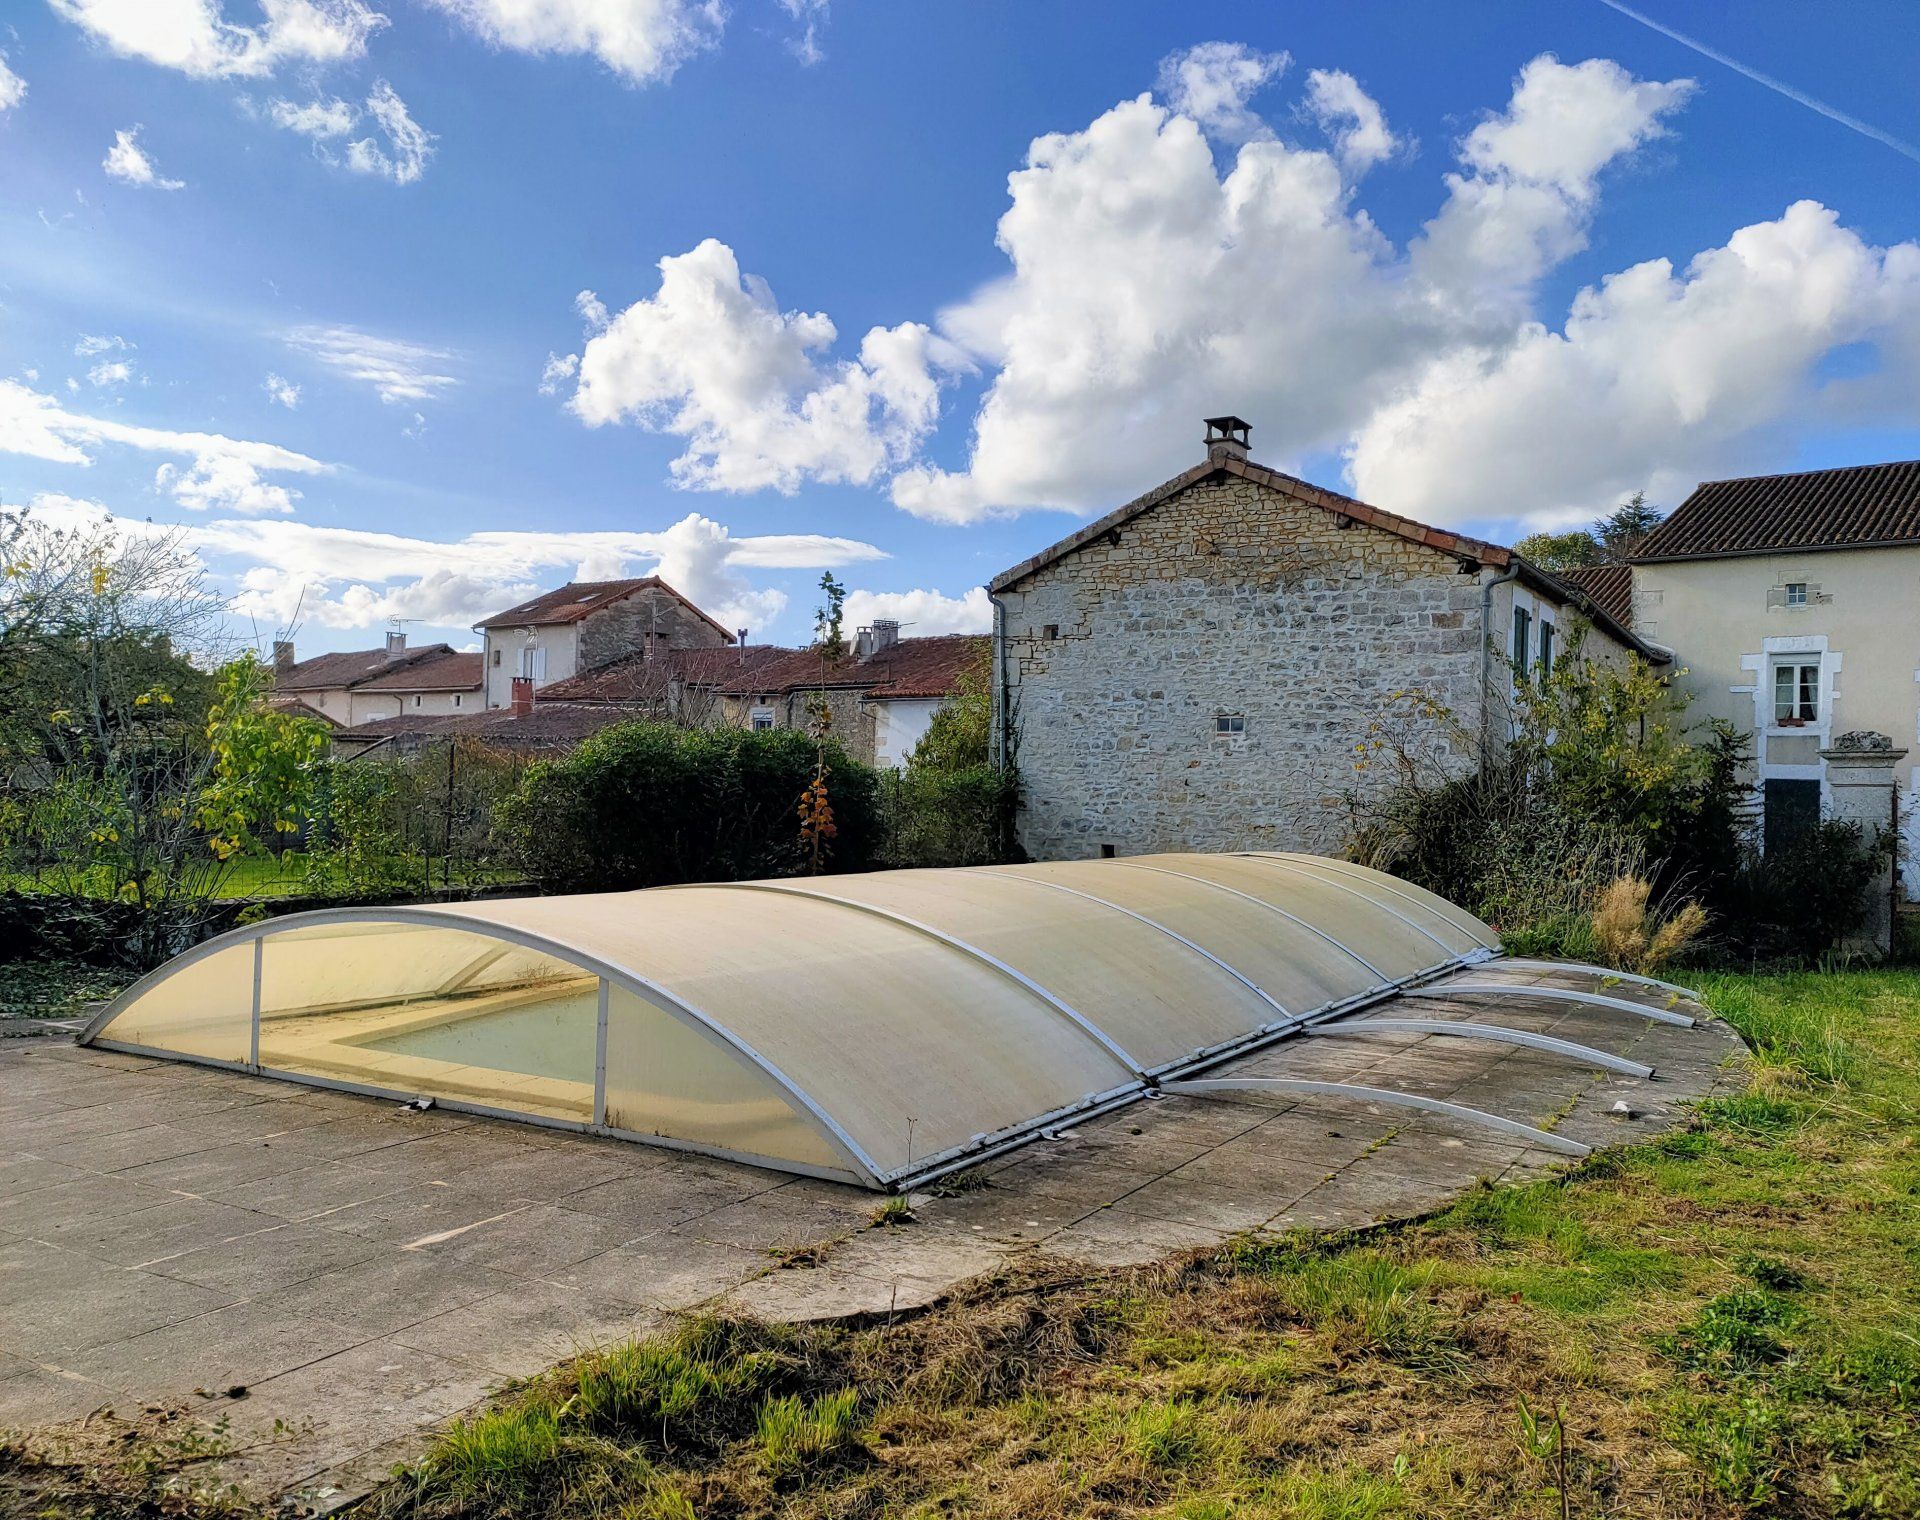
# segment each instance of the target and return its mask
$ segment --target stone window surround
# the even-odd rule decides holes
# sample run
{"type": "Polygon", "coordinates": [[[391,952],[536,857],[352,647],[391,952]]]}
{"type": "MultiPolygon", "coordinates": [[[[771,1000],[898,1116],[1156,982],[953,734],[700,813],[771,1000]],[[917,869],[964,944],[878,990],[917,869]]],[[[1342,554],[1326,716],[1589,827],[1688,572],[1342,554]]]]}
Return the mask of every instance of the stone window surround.
{"type": "Polygon", "coordinates": [[[1753,817],[1757,820],[1764,815],[1765,782],[1770,779],[1815,780],[1821,785],[1821,816],[1831,816],[1832,796],[1825,761],[1797,763],[1769,762],[1765,754],[1768,737],[1803,737],[1816,739],[1818,748],[1829,748],[1842,695],[1838,678],[1844,669],[1844,654],[1830,649],[1827,635],[1815,635],[1780,635],[1764,637],[1760,652],[1741,655],[1741,668],[1753,676],[1750,684],[1730,686],[1731,694],[1748,695],[1754,703],[1751,732],[1756,744],[1752,798],[1753,817]],[[1782,727],[1773,721],[1773,666],[1786,662],[1785,656],[1811,656],[1817,658],[1821,670],[1817,721],[1803,725],[1782,727]]]}

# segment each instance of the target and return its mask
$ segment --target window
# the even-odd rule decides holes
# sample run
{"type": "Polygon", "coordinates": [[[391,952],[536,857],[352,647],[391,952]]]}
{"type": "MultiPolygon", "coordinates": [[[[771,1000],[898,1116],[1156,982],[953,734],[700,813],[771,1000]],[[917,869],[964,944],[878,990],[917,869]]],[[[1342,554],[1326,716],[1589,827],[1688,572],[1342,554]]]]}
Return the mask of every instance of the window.
{"type": "Polygon", "coordinates": [[[1819,720],[1820,668],[1818,664],[1792,664],[1778,664],[1774,669],[1774,722],[1782,726],[1797,726],[1819,720]]]}
{"type": "Polygon", "coordinates": [[[1555,627],[1550,623],[1542,622],[1539,635],[1539,665],[1543,675],[1551,672],[1554,658],[1554,649],[1555,627]]]}
{"type": "Polygon", "coordinates": [[[1057,640],[1059,636],[1059,624],[1046,624],[1043,629],[1043,636],[1045,640],[1050,641],[1057,640]]]}
{"type": "Polygon", "coordinates": [[[413,707],[418,708],[422,707],[423,698],[420,694],[415,694],[413,700],[413,707]]]}
{"type": "Polygon", "coordinates": [[[753,731],[761,731],[770,730],[775,727],[775,714],[771,708],[763,707],[753,708],[750,715],[750,726],[753,731]]]}
{"type": "Polygon", "coordinates": [[[493,667],[497,668],[501,666],[502,662],[502,650],[498,647],[494,647],[491,652],[491,663],[493,667]]]}
{"type": "Polygon", "coordinates": [[[1524,675],[1528,669],[1531,644],[1532,615],[1528,610],[1516,607],[1513,612],[1512,631],[1512,649],[1511,662],[1516,675],[1524,675]]]}
{"type": "Polygon", "coordinates": [[[462,706],[462,694],[457,693],[453,695],[452,702],[453,707],[457,709],[462,706]]]}
{"type": "Polygon", "coordinates": [[[1116,858],[1116,846],[1110,843],[1100,845],[1100,850],[1101,858],[1106,859],[1116,858]]]}
{"type": "Polygon", "coordinates": [[[1808,583],[1787,583],[1785,587],[1785,604],[1790,607],[1808,605],[1808,583]]]}
{"type": "Polygon", "coordinates": [[[546,665],[545,648],[530,645],[521,649],[520,675],[538,680],[544,679],[546,665]]]}
{"type": "Polygon", "coordinates": [[[1245,726],[1244,715],[1236,713],[1222,713],[1215,716],[1215,736],[1238,736],[1244,734],[1245,726]]]}

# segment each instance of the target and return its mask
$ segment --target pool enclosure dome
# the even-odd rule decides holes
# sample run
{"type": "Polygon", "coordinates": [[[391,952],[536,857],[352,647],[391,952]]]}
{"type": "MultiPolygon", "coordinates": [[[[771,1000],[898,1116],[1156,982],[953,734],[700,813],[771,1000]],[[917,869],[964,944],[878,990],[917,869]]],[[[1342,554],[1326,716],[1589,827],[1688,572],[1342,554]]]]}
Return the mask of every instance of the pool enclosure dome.
{"type": "Polygon", "coordinates": [[[84,1042],[369,1093],[432,1098],[449,1107],[612,1135],[890,1190],[907,1187],[1288,1033],[1499,953],[1494,931],[1436,895],[1356,864],[1296,854],[1194,854],[654,888],[633,892],[300,913],[247,926],[201,944],[134,984],[86,1029],[84,1042]]]}

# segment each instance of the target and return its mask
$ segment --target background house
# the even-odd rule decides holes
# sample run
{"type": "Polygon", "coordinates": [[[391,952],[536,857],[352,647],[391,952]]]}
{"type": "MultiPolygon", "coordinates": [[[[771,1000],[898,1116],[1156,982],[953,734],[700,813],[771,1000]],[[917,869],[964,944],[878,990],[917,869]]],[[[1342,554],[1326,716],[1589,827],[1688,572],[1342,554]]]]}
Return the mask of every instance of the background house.
{"type": "Polygon", "coordinates": [[[389,633],[381,649],[330,653],[298,661],[292,640],[277,640],[273,647],[273,706],[345,727],[409,712],[424,716],[475,711],[481,706],[481,656],[457,652],[444,642],[409,650],[403,630],[389,633]]]}
{"type": "Polygon", "coordinates": [[[1920,781],[1913,762],[1920,751],[1920,461],[1705,482],[1634,550],[1628,585],[1615,573],[1609,593],[1639,634],[1675,650],[1681,681],[1700,716],[1725,719],[1753,741],[1754,810],[1762,839],[1776,839],[1833,808],[1832,768],[1823,755],[1847,731],[1874,730],[1908,752],[1895,766],[1906,835],[1905,885],[1908,897],[1920,901],[1920,781]]]}
{"type": "Polygon", "coordinates": [[[1021,844],[1037,859],[1183,849],[1338,848],[1347,827],[1340,794],[1380,786],[1386,773],[1355,770],[1356,746],[1372,738],[1374,723],[1415,690],[1449,708],[1455,725],[1426,722],[1416,739],[1439,766],[1469,770],[1483,741],[1503,737],[1511,664],[1526,667],[1566,649],[1575,618],[1588,624],[1587,657],[1665,659],[1579,590],[1533,567],[1506,548],[1419,524],[1248,461],[1248,424],[1228,416],[1208,420],[1206,460],[994,579],[996,697],[1000,738],[1022,775],[1021,844]]]}
{"type": "Polygon", "coordinates": [[[483,638],[486,708],[509,707],[514,677],[529,678],[536,689],[635,655],[655,656],[671,650],[715,648],[734,643],[735,635],[658,577],[600,582],[572,582],[474,625],[483,638]]]}

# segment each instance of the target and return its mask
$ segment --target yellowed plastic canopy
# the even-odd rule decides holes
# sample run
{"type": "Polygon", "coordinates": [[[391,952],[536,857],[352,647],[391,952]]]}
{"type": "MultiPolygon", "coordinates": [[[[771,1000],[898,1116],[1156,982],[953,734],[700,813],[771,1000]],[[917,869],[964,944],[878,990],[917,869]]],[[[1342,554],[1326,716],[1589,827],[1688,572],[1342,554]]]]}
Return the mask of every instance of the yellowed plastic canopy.
{"type": "Polygon", "coordinates": [[[198,946],[134,985],[87,1029],[88,1042],[632,1138],[885,1189],[906,1186],[1037,1132],[1148,1092],[1155,1083],[1499,950],[1493,931],[1435,895],[1364,867],[1307,855],[1174,855],[690,886],[619,893],[297,914],[248,926],[198,946]]]}

